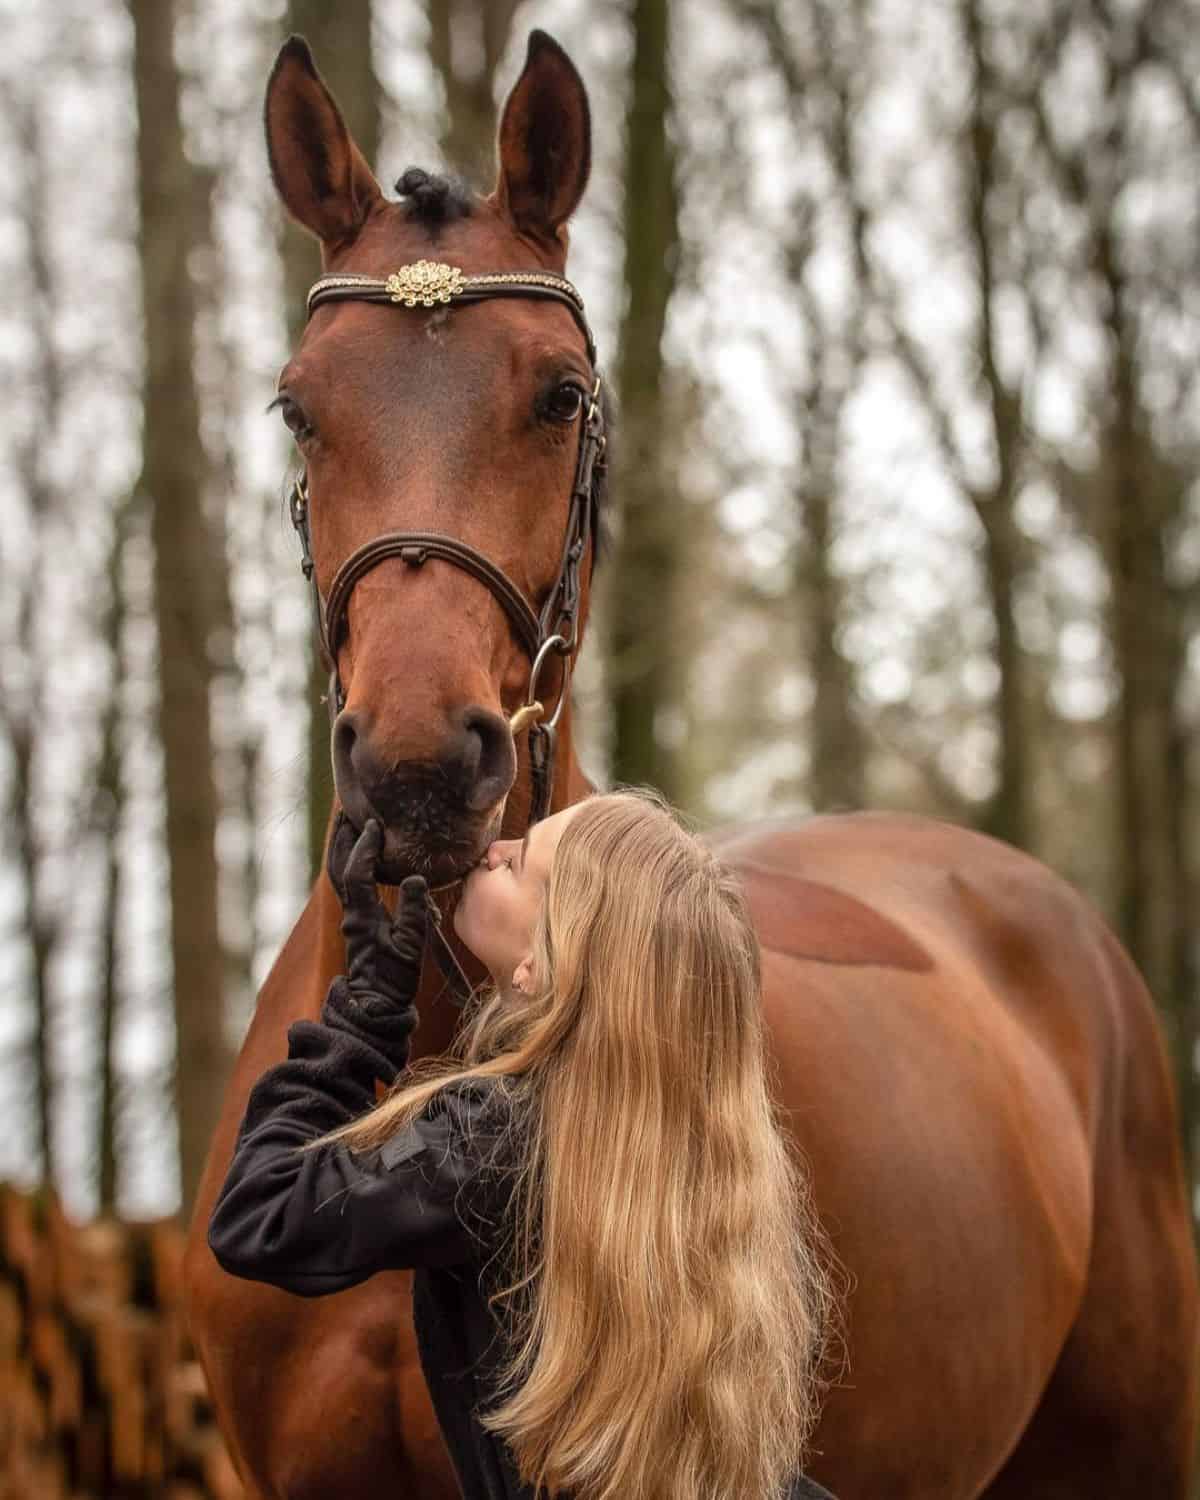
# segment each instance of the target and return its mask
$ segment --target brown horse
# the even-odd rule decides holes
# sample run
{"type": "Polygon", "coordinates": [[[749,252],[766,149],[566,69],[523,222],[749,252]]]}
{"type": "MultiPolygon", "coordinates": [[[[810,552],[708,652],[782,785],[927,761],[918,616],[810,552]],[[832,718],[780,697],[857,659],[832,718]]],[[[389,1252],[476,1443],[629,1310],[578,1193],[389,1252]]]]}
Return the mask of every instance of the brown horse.
{"type": "MultiPolygon", "coordinates": [[[[719,831],[710,840],[744,875],[763,944],[766,1018],[789,1122],[810,1159],[821,1218],[852,1281],[846,1312],[847,1372],[827,1401],[811,1471],[845,1500],[1119,1500],[1184,1500],[1189,1484],[1197,1390],[1197,1280],[1172,1089],[1149,995],[1126,955],[1086,901],[1033,859],[980,835],[917,817],[861,813],[719,831]]],[[[309,473],[316,580],[326,592],[338,565],[388,527],[429,528],[466,540],[541,601],[555,578],[582,415],[566,388],[592,379],[583,334],[561,302],[511,299],[429,311],[334,303],[318,306],[282,379],[285,418],[299,437],[309,473]]],[[[429,1500],[458,1493],[417,1362],[407,1272],[388,1273],[330,1299],[304,1300],[221,1273],[204,1236],[251,1084],[285,1053],[288,1024],[314,1016],[343,959],[337,898],[322,876],[266,983],[226,1097],[192,1224],[187,1266],[191,1321],[223,1429],[253,1497],[429,1500]]],[[[528,746],[505,722],[528,686],[529,658],[489,588],[444,558],[414,569],[391,555],[357,582],[336,654],[347,697],[332,732],[338,796],[347,809],[374,807],[389,825],[390,880],[414,863],[451,882],[496,833],[522,833],[530,804],[528,746]]],[[[485,200],[409,175],[405,202],[386,202],[300,41],[283,48],[267,89],[266,122],[273,174],[288,210],[321,239],[326,272],[377,277],[431,255],[471,273],[564,271],[567,221],[589,175],[589,121],[585,91],[565,53],[537,32],[500,125],[498,185],[485,200]]],[[[444,1050],[456,1019],[429,964],[416,1051],[444,1050]]],[[[572,753],[569,705],[560,719],[552,807],[562,807],[591,790],[572,753]]]]}

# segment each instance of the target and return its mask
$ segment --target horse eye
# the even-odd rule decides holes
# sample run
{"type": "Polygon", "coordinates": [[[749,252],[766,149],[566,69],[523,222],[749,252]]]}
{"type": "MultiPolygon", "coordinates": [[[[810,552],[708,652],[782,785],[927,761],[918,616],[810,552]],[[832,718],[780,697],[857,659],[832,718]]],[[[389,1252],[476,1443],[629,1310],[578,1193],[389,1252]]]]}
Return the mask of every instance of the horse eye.
{"type": "Polygon", "coordinates": [[[574,382],[563,382],[555,387],[544,400],[543,409],[545,415],[557,421],[571,422],[578,416],[581,409],[584,396],[582,388],[574,382]]]}
{"type": "Polygon", "coordinates": [[[313,428],[302,408],[288,393],[280,393],[269,405],[268,410],[278,407],[283,421],[297,442],[302,442],[312,435],[313,428]]]}

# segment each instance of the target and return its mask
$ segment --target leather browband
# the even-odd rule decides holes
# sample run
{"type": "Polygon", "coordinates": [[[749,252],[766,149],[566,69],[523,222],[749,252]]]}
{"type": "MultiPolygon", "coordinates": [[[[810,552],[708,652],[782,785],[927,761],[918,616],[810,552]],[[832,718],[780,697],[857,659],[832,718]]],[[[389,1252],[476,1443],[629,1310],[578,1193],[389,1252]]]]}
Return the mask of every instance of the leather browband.
{"type": "Polygon", "coordinates": [[[357,300],[432,309],[436,306],[485,300],[500,296],[514,296],[558,301],[568,308],[585,337],[589,361],[595,368],[597,357],[595,342],[584,312],[583,298],[570,281],[553,273],[537,271],[468,275],[452,265],[419,260],[384,279],[354,274],[328,275],[315,282],[308,293],[307,310],[309,315],[325,301],[357,300]]]}

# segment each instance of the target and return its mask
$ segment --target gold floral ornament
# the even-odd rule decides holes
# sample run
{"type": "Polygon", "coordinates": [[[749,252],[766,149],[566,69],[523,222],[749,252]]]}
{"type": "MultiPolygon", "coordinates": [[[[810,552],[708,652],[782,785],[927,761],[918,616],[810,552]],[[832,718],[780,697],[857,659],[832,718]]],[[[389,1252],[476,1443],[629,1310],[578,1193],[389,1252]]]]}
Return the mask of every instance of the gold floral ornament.
{"type": "Polygon", "coordinates": [[[459,268],[445,263],[420,260],[397,269],[387,278],[386,288],[392,300],[410,308],[418,306],[432,307],[437,303],[447,304],[462,289],[464,281],[463,273],[459,268]]]}

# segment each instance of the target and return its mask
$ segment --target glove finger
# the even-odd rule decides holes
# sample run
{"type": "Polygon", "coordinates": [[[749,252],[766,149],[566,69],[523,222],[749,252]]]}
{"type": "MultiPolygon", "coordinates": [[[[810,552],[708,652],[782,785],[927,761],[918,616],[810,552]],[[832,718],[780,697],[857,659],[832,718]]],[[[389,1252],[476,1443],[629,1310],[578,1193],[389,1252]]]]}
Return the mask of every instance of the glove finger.
{"type": "Polygon", "coordinates": [[[415,983],[419,975],[428,932],[430,898],[425,877],[409,876],[402,884],[395,918],[391,923],[386,946],[393,962],[398,962],[401,967],[397,972],[406,971],[410,980],[415,983]]]}
{"type": "Polygon", "coordinates": [[[393,928],[398,932],[410,932],[424,936],[430,915],[430,900],[427,881],[423,876],[413,875],[405,878],[400,887],[400,897],[393,928]]]}
{"type": "Polygon", "coordinates": [[[365,913],[377,909],[384,910],[378,898],[375,876],[375,869],[382,846],[382,827],[376,819],[368,819],[366,825],[354,844],[345,867],[343,905],[365,913]]]}
{"type": "Polygon", "coordinates": [[[359,835],[357,830],[343,811],[339,810],[330,844],[326,863],[328,876],[340,900],[345,903],[345,874],[346,866],[359,835]]]}

